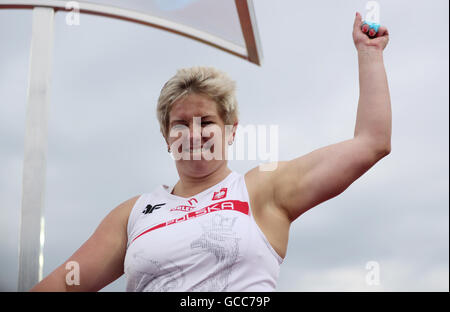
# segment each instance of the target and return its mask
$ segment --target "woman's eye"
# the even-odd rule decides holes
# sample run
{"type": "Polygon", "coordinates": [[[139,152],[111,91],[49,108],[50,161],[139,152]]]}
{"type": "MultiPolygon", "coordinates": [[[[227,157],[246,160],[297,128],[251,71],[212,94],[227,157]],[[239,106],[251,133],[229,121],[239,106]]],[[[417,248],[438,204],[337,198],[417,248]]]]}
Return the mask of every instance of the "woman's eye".
{"type": "Polygon", "coordinates": [[[182,128],[187,127],[182,124],[175,124],[177,125],[173,125],[172,128],[173,129],[184,129],[182,128]]]}
{"type": "Polygon", "coordinates": [[[213,124],[213,122],[208,121],[206,122],[202,122],[202,125],[206,125],[213,124]]]}

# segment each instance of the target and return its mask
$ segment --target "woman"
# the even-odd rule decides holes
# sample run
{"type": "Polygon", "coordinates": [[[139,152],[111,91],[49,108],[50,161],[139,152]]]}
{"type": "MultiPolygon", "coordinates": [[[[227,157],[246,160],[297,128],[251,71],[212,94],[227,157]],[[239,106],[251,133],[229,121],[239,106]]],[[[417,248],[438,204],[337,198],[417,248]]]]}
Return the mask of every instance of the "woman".
{"type": "Polygon", "coordinates": [[[158,103],[157,113],[163,135],[176,164],[180,180],[172,187],[162,185],[152,192],[136,196],[122,203],[108,214],[91,237],[69,259],[33,288],[32,291],[97,291],[126,273],[128,291],[271,291],[275,289],[280,265],[286,254],[290,224],[309,209],[338,195],[382,158],[390,153],[391,127],[391,112],[389,91],[383,63],[383,51],[389,40],[387,28],[381,27],[373,40],[363,31],[361,15],[357,12],[352,36],[358,53],[360,84],[360,96],[354,138],[319,149],[296,159],[276,163],[273,170],[261,170],[257,167],[242,175],[229,169],[225,155],[227,145],[233,144],[238,118],[233,82],[225,74],[212,68],[198,67],[180,70],[163,87],[158,103]],[[79,266],[79,283],[70,282],[66,265],[71,260],[79,266]]]}

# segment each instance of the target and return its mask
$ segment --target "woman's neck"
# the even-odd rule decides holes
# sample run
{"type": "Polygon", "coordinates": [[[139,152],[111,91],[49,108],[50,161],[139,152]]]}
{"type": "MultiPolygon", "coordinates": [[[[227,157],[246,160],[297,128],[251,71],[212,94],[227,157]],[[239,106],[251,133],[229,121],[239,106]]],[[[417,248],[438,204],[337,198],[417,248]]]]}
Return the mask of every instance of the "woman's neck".
{"type": "Polygon", "coordinates": [[[205,176],[201,177],[194,177],[180,174],[180,179],[173,188],[172,193],[174,195],[187,198],[197,194],[203,191],[225,179],[232,171],[226,166],[219,168],[211,173],[205,176]]]}

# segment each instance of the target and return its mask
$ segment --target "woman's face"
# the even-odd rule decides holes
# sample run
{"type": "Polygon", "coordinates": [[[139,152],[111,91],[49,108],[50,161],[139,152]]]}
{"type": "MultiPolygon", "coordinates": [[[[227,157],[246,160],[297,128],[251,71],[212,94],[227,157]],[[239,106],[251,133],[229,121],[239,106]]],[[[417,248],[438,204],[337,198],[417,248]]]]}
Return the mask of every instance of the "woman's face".
{"type": "Polygon", "coordinates": [[[169,115],[169,134],[167,140],[173,156],[176,161],[177,169],[186,175],[195,176],[203,176],[211,173],[226,163],[226,159],[228,142],[232,142],[234,135],[236,125],[226,126],[221,118],[217,109],[217,104],[206,95],[198,94],[190,94],[178,100],[173,105],[169,115]]]}

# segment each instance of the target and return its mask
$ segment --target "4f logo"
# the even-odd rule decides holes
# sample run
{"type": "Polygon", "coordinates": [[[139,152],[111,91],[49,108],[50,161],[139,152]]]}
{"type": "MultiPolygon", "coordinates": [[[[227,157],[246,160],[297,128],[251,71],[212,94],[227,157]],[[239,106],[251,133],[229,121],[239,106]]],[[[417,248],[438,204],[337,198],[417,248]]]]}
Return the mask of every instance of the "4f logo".
{"type": "Polygon", "coordinates": [[[164,203],[160,204],[157,204],[153,206],[151,204],[147,205],[145,209],[141,212],[145,214],[151,213],[155,210],[160,208],[164,205],[166,204],[164,203]]]}

